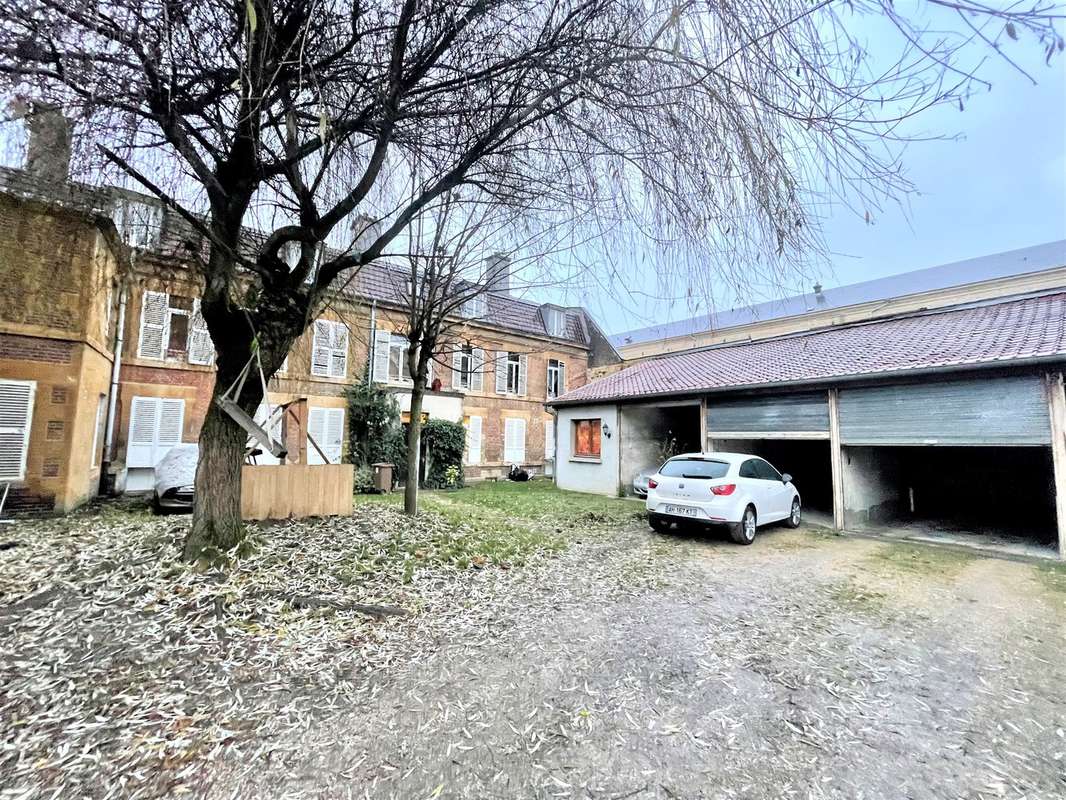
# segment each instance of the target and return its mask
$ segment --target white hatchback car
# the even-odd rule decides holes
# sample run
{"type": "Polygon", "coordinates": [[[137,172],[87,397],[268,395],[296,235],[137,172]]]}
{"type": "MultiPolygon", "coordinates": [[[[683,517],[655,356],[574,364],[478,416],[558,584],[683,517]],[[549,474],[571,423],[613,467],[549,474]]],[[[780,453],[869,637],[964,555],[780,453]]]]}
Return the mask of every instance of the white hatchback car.
{"type": "Polygon", "coordinates": [[[649,481],[646,503],[650,524],[656,531],[665,532],[674,523],[690,522],[727,525],[732,539],[739,544],[751,544],[754,540],[757,526],[782,521],[794,528],[799,526],[801,519],[801,500],[790,475],[780,473],[765,460],[754,455],[716,452],[683,454],[667,460],[649,481]]]}

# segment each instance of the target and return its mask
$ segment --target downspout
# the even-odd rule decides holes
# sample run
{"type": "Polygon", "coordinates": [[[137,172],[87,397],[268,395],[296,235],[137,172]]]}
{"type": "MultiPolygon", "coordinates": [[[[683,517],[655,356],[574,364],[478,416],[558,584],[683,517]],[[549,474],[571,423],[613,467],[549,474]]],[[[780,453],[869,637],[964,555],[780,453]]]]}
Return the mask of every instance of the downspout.
{"type": "Polygon", "coordinates": [[[124,343],[125,320],[128,291],[127,281],[123,281],[120,292],[113,361],[111,373],[106,421],[105,448],[101,466],[99,492],[102,496],[111,492],[110,467],[114,451],[114,431],[117,407],[118,389],[124,343]]]}
{"type": "Polygon", "coordinates": [[[369,334],[368,357],[366,372],[366,383],[369,387],[373,381],[373,372],[375,360],[376,348],[376,300],[372,300],[370,312],[369,325],[369,334]]]}

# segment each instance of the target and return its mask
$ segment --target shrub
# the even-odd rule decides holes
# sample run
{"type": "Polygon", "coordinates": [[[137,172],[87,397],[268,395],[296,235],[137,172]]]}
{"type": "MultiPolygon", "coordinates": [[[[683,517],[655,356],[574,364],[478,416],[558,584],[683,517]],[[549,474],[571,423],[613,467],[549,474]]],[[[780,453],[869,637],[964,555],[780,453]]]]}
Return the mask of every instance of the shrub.
{"type": "Polygon", "coordinates": [[[349,460],[356,465],[365,465],[385,461],[400,464],[392,460],[396,457],[389,444],[390,439],[397,431],[402,442],[403,437],[398,406],[393,396],[376,384],[359,383],[350,387],[347,392],[349,415],[349,460]]]}
{"type": "Polygon", "coordinates": [[[459,423],[438,419],[431,419],[423,426],[422,435],[426,450],[427,465],[425,483],[426,488],[457,488],[463,485],[462,459],[465,448],[466,433],[464,427],[459,423]]]}
{"type": "Polygon", "coordinates": [[[356,467],[354,475],[354,488],[356,492],[364,494],[375,492],[373,469],[369,465],[364,464],[356,467]]]}

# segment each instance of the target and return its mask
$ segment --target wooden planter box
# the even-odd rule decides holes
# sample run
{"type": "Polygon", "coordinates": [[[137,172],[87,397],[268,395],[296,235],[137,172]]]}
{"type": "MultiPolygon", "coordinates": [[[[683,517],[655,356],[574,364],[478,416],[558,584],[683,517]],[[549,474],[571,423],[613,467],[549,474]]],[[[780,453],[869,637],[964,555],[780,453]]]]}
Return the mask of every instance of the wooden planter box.
{"type": "Polygon", "coordinates": [[[353,504],[354,464],[328,464],[322,465],[284,464],[282,465],[258,466],[246,465],[242,467],[242,486],[241,505],[242,517],[247,520],[298,518],[313,516],[351,515],[353,504]]]}

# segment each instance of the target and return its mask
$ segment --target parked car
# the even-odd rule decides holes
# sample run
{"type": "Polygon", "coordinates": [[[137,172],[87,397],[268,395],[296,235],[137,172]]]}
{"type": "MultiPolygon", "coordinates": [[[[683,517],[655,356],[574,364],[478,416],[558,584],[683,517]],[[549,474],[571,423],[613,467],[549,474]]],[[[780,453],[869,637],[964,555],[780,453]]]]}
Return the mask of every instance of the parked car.
{"type": "Polygon", "coordinates": [[[152,502],[153,511],[158,514],[176,511],[192,511],[194,496],[194,482],[199,453],[197,443],[183,443],[172,446],[155,467],[155,484],[152,502]]]}
{"type": "Polygon", "coordinates": [[[632,482],[632,487],[635,494],[639,497],[646,497],[648,490],[648,483],[652,476],[658,471],[659,465],[657,464],[642,469],[634,478],[632,482]]]}
{"type": "Polygon", "coordinates": [[[753,543],[758,526],[784,520],[789,527],[798,527],[801,520],[801,500],[789,474],[782,474],[766,461],[754,454],[716,453],[685,453],[669,459],[649,481],[646,503],[650,524],[656,531],[665,532],[674,523],[714,524],[727,526],[734,542],[747,545],[753,543]]]}

